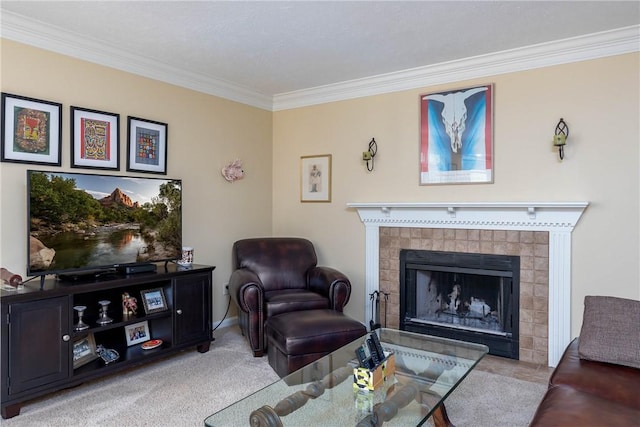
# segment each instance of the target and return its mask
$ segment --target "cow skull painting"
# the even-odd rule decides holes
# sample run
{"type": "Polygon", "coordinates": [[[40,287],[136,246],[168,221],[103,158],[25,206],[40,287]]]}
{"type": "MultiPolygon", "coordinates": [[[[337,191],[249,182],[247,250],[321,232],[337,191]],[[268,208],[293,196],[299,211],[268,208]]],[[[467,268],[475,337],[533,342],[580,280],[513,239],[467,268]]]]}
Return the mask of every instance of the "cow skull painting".
{"type": "Polygon", "coordinates": [[[482,86],[430,94],[421,95],[421,184],[436,184],[478,182],[493,182],[492,171],[492,107],[493,85],[482,86]]]}

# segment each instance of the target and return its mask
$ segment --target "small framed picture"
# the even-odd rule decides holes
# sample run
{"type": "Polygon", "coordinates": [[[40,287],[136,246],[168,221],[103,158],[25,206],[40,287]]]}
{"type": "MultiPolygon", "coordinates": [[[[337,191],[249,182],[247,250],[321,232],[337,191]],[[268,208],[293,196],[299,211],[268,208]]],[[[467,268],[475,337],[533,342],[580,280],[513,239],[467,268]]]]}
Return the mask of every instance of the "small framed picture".
{"type": "Polygon", "coordinates": [[[127,171],[132,171],[162,174],[166,174],[167,170],[167,132],[168,124],[129,116],[128,121],[127,162],[127,171]]]}
{"type": "Polygon", "coordinates": [[[84,365],[99,357],[96,351],[96,345],[94,335],[90,333],[82,338],[81,338],[74,341],[73,348],[73,365],[74,369],[84,365]]]}
{"type": "Polygon", "coordinates": [[[86,109],[72,106],[71,111],[71,168],[90,168],[110,170],[119,170],[120,166],[119,145],[119,114],[86,109]]]}
{"type": "Polygon", "coordinates": [[[162,311],[168,310],[168,308],[163,290],[162,288],[158,288],[154,289],[146,290],[141,291],[141,296],[143,304],[146,314],[149,314],[162,311]]]}
{"type": "Polygon", "coordinates": [[[0,161],[9,162],[52,165],[61,166],[62,104],[5,93],[1,93],[1,118],[0,122],[1,134],[1,154],[0,161]]]}
{"type": "Polygon", "coordinates": [[[332,157],[329,153],[325,155],[307,156],[301,157],[301,202],[331,202],[331,163],[332,157]]]}
{"type": "Polygon", "coordinates": [[[148,321],[145,321],[133,324],[125,326],[126,341],[128,346],[130,346],[147,341],[151,339],[148,323],[148,321]]]}

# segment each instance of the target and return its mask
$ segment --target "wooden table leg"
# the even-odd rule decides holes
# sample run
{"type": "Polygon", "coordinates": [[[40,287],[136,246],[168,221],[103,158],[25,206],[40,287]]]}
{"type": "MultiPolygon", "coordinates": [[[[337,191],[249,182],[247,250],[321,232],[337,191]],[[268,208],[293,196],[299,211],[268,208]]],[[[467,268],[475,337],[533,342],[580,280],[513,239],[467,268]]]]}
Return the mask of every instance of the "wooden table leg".
{"type": "Polygon", "coordinates": [[[432,415],[432,419],[434,423],[435,427],[455,427],[451,422],[449,418],[443,401],[434,411],[432,415]]]}

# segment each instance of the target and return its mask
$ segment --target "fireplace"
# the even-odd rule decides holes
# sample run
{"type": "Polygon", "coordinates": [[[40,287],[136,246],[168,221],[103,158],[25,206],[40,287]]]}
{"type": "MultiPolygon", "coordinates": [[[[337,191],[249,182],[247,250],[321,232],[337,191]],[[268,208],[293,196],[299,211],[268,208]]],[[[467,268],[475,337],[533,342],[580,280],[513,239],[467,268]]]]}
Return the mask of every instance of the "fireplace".
{"type": "MultiPolygon", "coordinates": [[[[348,207],[356,209],[365,229],[365,302],[373,292],[381,289],[382,282],[390,280],[381,269],[383,263],[399,263],[398,258],[387,261],[380,257],[388,250],[381,248],[381,230],[391,227],[403,229],[429,229],[460,232],[479,230],[481,234],[519,232],[529,236],[543,233],[546,239],[544,255],[533,243],[534,255],[533,263],[539,259],[546,263],[545,276],[535,275],[533,285],[521,283],[521,294],[534,291],[528,296],[534,310],[533,317],[527,314],[528,307],[520,306],[520,360],[538,363],[546,361],[551,368],[558,362],[571,339],[570,323],[571,303],[571,234],[589,203],[572,201],[566,202],[528,202],[382,202],[347,203],[348,207]],[[523,344],[523,325],[529,325],[534,334],[523,344]],[[544,311],[536,311],[537,305],[543,303],[544,311]],[[544,280],[544,287],[536,285],[538,280],[544,280]],[[538,313],[544,313],[544,318],[536,317],[538,313]],[[531,345],[529,349],[523,350],[523,345],[531,345]]],[[[457,249],[458,241],[446,239],[442,248],[428,248],[435,250],[451,250],[447,245],[457,249]]],[[[401,248],[410,247],[414,239],[410,236],[401,238],[401,248]]],[[[493,242],[494,251],[503,246],[508,249],[510,243],[508,236],[505,242],[493,242]]],[[[364,307],[365,319],[371,318],[372,310],[368,303],[364,307]]],[[[472,252],[472,241],[464,252],[472,252]]],[[[481,240],[479,251],[484,253],[481,240]]],[[[390,306],[389,315],[394,314],[390,306]]],[[[391,294],[390,303],[395,298],[391,294]]],[[[416,249],[425,249],[419,245],[416,249]]],[[[418,240],[417,245],[423,244],[418,240]]]]}
{"type": "Polygon", "coordinates": [[[491,354],[519,360],[519,286],[520,258],[516,256],[420,250],[402,249],[400,253],[400,329],[408,331],[479,343],[487,345],[491,354]]]}

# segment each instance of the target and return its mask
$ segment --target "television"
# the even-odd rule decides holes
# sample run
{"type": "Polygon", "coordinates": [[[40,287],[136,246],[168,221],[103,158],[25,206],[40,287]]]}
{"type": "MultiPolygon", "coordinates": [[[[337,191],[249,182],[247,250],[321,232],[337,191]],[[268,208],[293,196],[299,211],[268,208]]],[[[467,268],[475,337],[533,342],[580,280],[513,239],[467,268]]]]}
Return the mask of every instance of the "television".
{"type": "Polygon", "coordinates": [[[27,248],[27,274],[31,276],[43,276],[56,273],[59,278],[123,271],[143,271],[154,263],[180,259],[182,242],[182,180],[150,177],[139,177],[27,170],[28,225],[27,248]]]}

